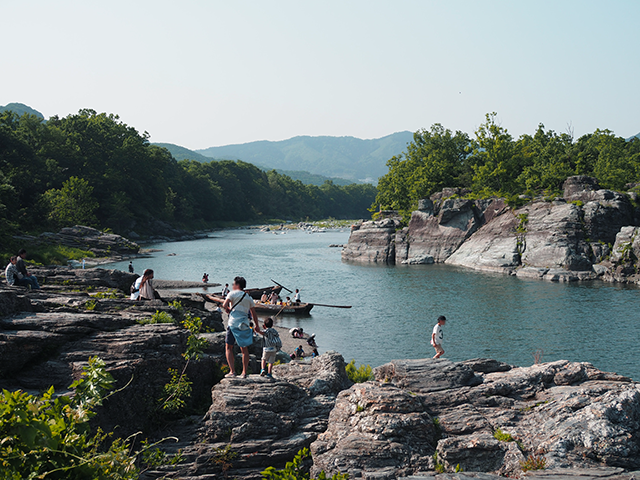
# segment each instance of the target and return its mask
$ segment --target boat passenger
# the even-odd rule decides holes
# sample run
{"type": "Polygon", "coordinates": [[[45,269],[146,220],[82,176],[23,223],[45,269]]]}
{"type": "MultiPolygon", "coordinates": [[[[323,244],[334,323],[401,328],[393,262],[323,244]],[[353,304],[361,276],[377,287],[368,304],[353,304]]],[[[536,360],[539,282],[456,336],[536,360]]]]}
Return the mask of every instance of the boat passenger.
{"type": "Polygon", "coordinates": [[[294,303],[296,304],[300,304],[301,302],[300,296],[299,289],[296,289],[295,292],[294,299],[294,303]]]}
{"type": "Polygon", "coordinates": [[[286,302],[284,302],[284,305],[289,306],[291,305],[291,301],[290,297],[286,297],[286,302]]]}
{"type": "Polygon", "coordinates": [[[278,294],[274,291],[272,291],[270,298],[270,303],[274,305],[276,305],[278,301],[278,294]]]}
{"type": "Polygon", "coordinates": [[[261,297],[260,301],[261,303],[266,304],[269,302],[269,298],[266,292],[264,292],[261,297]]]}

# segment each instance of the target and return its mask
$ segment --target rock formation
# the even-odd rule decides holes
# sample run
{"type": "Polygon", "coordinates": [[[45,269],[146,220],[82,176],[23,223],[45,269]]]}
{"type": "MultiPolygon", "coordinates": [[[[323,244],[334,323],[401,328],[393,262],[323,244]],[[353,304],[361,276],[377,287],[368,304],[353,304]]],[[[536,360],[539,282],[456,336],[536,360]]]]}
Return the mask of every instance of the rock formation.
{"type": "MultiPolygon", "coordinates": [[[[123,437],[140,430],[147,436],[177,436],[180,441],[165,445],[169,452],[183,450],[183,462],[145,472],[143,479],[175,478],[197,480],[220,478],[257,479],[267,466],[283,467],[302,448],[310,446],[312,474],[346,472],[353,478],[378,479],[417,478],[498,480],[499,476],[522,477],[526,462],[544,465],[545,470],[526,474],[532,477],[633,479],[640,468],[640,385],[618,375],[597,370],[591,364],[563,361],[518,368],[494,360],[477,359],[454,363],[444,359],[397,360],[374,369],[375,380],[355,385],[348,380],[342,355],[331,351],[309,361],[274,366],[274,379],[259,377],[221,379],[220,365],[224,357],[224,334],[218,313],[207,312],[202,297],[183,293],[174,297],[219,333],[204,334],[209,343],[201,360],[190,362],[186,371],[194,384],[190,407],[204,406],[205,415],[191,415],[181,420],[158,423],[157,400],[170,377],[167,368],[181,368],[188,331],[175,324],[146,324],[157,310],[176,316],[178,310],[162,301],[132,302],[110,285],[127,286],[126,274],[110,271],[87,271],[62,268],[48,271],[42,291],[0,287],[0,388],[40,391],[52,385],[62,393],[79,374],[89,356],[100,356],[123,390],[107,399],[92,423],[123,437]],[[447,473],[436,476],[436,469],[447,473]]],[[[620,259],[637,251],[637,227],[619,232],[620,259]]],[[[262,345],[255,343],[251,351],[259,354],[262,345]]]]}
{"type": "Polygon", "coordinates": [[[447,189],[419,202],[419,209],[413,212],[408,227],[393,235],[391,224],[386,224],[383,234],[377,234],[381,227],[374,222],[364,222],[351,236],[342,254],[344,260],[405,264],[447,263],[481,270],[501,272],[520,276],[559,281],[592,280],[598,278],[610,281],[640,282],[637,270],[637,256],[629,244],[632,229],[640,225],[640,214],[635,205],[637,197],[631,193],[627,195],[600,188],[596,179],[583,176],[569,177],[564,186],[564,197],[551,200],[539,198],[525,206],[514,210],[508,207],[503,199],[470,200],[459,197],[465,193],[457,189],[447,189]],[[621,256],[622,249],[630,254],[621,256]]]}
{"type": "Polygon", "coordinates": [[[522,465],[530,455],[544,460],[547,469],[562,469],[570,475],[573,468],[598,468],[604,465],[634,470],[640,467],[640,386],[624,377],[599,371],[589,364],[561,361],[524,368],[516,368],[492,360],[478,359],[459,363],[432,359],[396,361],[375,369],[376,381],[356,385],[340,393],[329,419],[328,429],[311,445],[315,472],[324,470],[328,473],[347,472],[356,477],[381,479],[423,475],[435,468],[436,461],[445,471],[487,472],[514,477],[523,476],[522,465]]]}
{"type": "Polygon", "coordinates": [[[124,237],[116,234],[111,234],[103,232],[91,227],[76,225],[76,226],[63,228],[57,233],[46,232],[41,234],[37,237],[24,236],[18,238],[26,241],[30,244],[47,244],[62,245],[92,252],[100,257],[118,255],[125,255],[138,253],[140,246],[124,237]]]}
{"type": "Polygon", "coordinates": [[[350,261],[390,264],[395,262],[395,239],[396,231],[399,227],[401,223],[399,219],[385,219],[361,223],[352,226],[350,239],[348,244],[344,248],[342,252],[342,259],[350,261]]]}

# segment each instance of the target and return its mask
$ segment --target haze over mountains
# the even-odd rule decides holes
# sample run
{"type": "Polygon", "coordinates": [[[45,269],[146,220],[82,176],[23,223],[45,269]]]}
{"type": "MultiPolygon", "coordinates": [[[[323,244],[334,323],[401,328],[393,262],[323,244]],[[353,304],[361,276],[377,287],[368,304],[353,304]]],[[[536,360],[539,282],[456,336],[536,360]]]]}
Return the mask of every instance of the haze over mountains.
{"type": "Polygon", "coordinates": [[[412,141],[414,133],[407,131],[395,133],[378,139],[359,139],[354,137],[308,136],[298,136],[284,141],[259,141],[242,144],[213,147],[195,151],[202,155],[213,158],[240,159],[258,165],[262,165],[277,169],[294,170],[301,170],[330,177],[338,177],[355,181],[375,182],[377,178],[387,173],[386,162],[392,157],[399,154],[405,150],[408,142],[412,141]]]}

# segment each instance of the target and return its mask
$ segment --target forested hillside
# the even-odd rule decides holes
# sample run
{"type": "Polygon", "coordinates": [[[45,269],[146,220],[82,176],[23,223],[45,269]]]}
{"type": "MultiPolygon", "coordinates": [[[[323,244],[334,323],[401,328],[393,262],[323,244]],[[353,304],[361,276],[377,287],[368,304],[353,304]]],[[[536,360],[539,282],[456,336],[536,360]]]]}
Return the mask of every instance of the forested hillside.
{"type": "MultiPolygon", "coordinates": [[[[280,174],[288,176],[295,180],[299,180],[304,184],[320,186],[327,181],[331,181],[338,185],[348,185],[355,182],[335,177],[329,177],[318,174],[313,174],[307,171],[275,169],[280,174]]],[[[214,159],[202,155],[189,149],[174,144],[166,143],[153,143],[153,144],[167,149],[176,160],[194,160],[207,163],[213,160],[224,160],[220,158],[214,159]]],[[[275,168],[263,165],[259,160],[252,163],[265,171],[273,170],[275,168]]]]}
{"type": "Polygon", "coordinates": [[[588,175],[597,177],[603,188],[624,191],[628,183],[640,182],[640,139],[634,137],[628,141],[608,130],[599,130],[576,139],[568,133],[558,134],[540,125],[533,135],[525,134],[516,140],[496,120],[494,114],[487,114],[485,123],[481,124],[473,138],[461,131],[453,132],[436,123],[430,129],[416,132],[406,151],[388,161],[388,173],[379,179],[376,205],[407,212],[416,207],[418,200],[448,187],[461,187],[469,189],[469,197],[505,196],[516,203],[521,194],[553,196],[560,193],[563,182],[571,175],[588,175]]]}
{"type": "Polygon", "coordinates": [[[36,110],[24,104],[20,103],[10,103],[4,106],[0,106],[0,113],[7,111],[12,111],[20,116],[24,114],[29,114],[34,115],[40,118],[44,118],[43,114],[36,110]]]}
{"type": "Polygon", "coordinates": [[[396,133],[377,139],[361,139],[353,137],[309,136],[300,136],[281,141],[259,141],[236,145],[229,145],[199,150],[197,152],[208,157],[241,159],[256,164],[265,165],[273,168],[287,170],[302,170],[331,177],[339,177],[354,181],[366,179],[373,182],[386,172],[385,164],[388,159],[402,151],[413,138],[410,131],[396,133]]]}
{"type": "Polygon", "coordinates": [[[368,216],[367,209],[375,197],[375,188],[370,185],[350,185],[342,187],[328,182],[320,186],[305,185],[275,171],[265,172],[251,164],[240,161],[213,161],[205,163],[187,160],[177,161],[166,149],[150,144],[146,135],[121,122],[116,115],[99,114],[92,110],[82,110],[77,114],[62,118],[52,117],[46,122],[34,115],[18,115],[9,111],[0,114],[0,234],[5,236],[22,232],[37,232],[69,225],[80,224],[112,229],[116,232],[125,234],[134,229],[143,235],[164,223],[183,228],[206,228],[222,221],[248,222],[278,218],[295,220],[331,217],[343,218],[368,216]]]}

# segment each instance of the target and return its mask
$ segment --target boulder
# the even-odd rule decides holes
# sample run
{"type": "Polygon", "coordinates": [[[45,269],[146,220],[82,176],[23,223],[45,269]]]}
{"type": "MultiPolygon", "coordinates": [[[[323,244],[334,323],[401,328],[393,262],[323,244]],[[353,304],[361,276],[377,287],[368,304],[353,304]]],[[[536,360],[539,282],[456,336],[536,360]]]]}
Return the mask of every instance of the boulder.
{"type": "Polygon", "coordinates": [[[324,469],[328,474],[347,472],[358,478],[434,478],[427,471],[435,468],[432,453],[437,452],[436,462],[450,475],[441,478],[490,478],[473,472],[483,472],[513,477],[523,477],[522,464],[531,454],[543,459],[552,476],[565,472],[578,476],[609,476],[622,473],[621,469],[600,469],[605,465],[633,470],[640,468],[640,386],[627,378],[598,370],[588,363],[560,361],[526,367],[514,367],[488,359],[474,359],[459,364],[443,360],[422,359],[395,361],[375,369],[376,381],[355,385],[339,395],[326,431],[311,446],[315,474],[324,469]],[[457,468],[466,473],[452,475],[457,468]]]}
{"type": "Polygon", "coordinates": [[[523,230],[525,230],[522,260],[523,266],[542,268],[561,268],[566,270],[585,271],[590,271],[592,264],[587,253],[588,249],[585,243],[580,209],[577,205],[564,203],[555,205],[544,202],[538,202],[515,211],[516,216],[521,220],[523,230]]]}
{"type": "Polygon", "coordinates": [[[402,474],[410,474],[418,470],[426,470],[433,466],[432,457],[437,434],[433,419],[425,410],[422,401],[415,395],[391,385],[368,382],[355,385],[350,389],[340,393],[329,417],[329,428],[316,439],[311,447],[313,462],[312,474],[315,478],[323,470],[329,473],[347,473],[352,477],[396,478],[402,474]]]}
{"type": "Polygon", "coordinates": [[[523,246],[523,241],[516,231],[520,220],[510,212],[496,216],[492,216],[490,220],[477,231],[466,241],[447,259],[445,263],[462,266],[479,270],[505,272],[517,268],[520,264],[520,257],[523,246]]]}
{"type": "Polygon", "coordinates": [[[208,475],[220,475],[222,471],[221,465],[215,461],[221,450],[229,444],[237,455],[232,467],[224,473],[230,477],[259,478],[259,472],[269,465],[281,467],[293,458],[301,448],[308,447],[327,427],[330,412],[334,406],[338,393],[352,384],[346,376],[344,359],[337,352],[328,352],[308,362],[298,362],[274,366],[274,379],[257,376],[251,376],[246,379],[239,378],[223,379],[211,392],[212,404],[204,418],[198,442],[186,449],[184,454],[193,461],[179,467],[169,478],[204,478],[208,475]]]}
{"type": "Polygon", "coordinates": [[[596,178],[583,175],[579,175],[577,176],[572,176],[567,178],[563,185],[564,197],[565,200],[570,201],[578,200],[583,202],[591,200],[592,193],[600,189],[598,181],[596,178]]]}
{"type": "Polygon", "coordinates": [[[428,211],[413,211],[408,229],[409,247],[407,259],[432,257],[437,264],[445,261],[479,227],[479,221],[476,217],[476,211],[472,201],[458,198],[454,199],[445,199],[438,207],[436,216],[428,211]]]}
{"type": "Polygon", "coordinates": [[[351,234],[348,242],[342,251],[342,259],[346,261],[351,261],[369,263],[395,264],[395,243],[396,231],[401,227],[401,222],[396,218],[387,218],[382,220],[363,222],[362,224],[352,226],[351,234]]]}
{"type": "Polygon", "coordinates": [[[116,234],[111,234],[103,232],[91,227],[76,225],[76,226],[63,228],[57,233],[46,232],[37,237],[38,242],[50,244],[59,244],[74,248],[91,251],[100,256],[111,256],[115,254],[134,254],[139,252],[140,246],[136,243],[116,234]]]}

